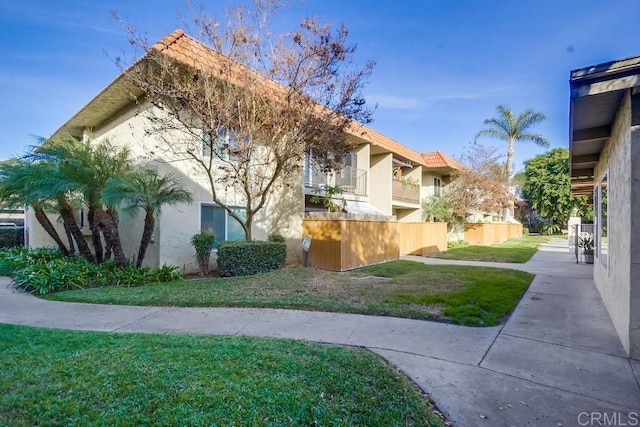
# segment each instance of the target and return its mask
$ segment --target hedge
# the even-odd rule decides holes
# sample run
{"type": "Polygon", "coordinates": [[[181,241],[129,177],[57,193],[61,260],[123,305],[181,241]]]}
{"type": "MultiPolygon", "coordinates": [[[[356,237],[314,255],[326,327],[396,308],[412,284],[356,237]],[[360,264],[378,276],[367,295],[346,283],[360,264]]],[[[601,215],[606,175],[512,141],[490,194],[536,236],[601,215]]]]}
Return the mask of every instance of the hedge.
{"type": "Polygon", "coordinates": [[[0,248],[9,248],[24,245],[24,227],[0,227],[0,248]]]}
{"type": "Polygon", "coordinates": [[[217,264],[219,276],[232,276],[249,275],[266,272],[280,268],[284,266],[286,258],[286,244],[279,242],[253,241],[236,241],[232,242],[224,241],[219,244],[217,264]]]}

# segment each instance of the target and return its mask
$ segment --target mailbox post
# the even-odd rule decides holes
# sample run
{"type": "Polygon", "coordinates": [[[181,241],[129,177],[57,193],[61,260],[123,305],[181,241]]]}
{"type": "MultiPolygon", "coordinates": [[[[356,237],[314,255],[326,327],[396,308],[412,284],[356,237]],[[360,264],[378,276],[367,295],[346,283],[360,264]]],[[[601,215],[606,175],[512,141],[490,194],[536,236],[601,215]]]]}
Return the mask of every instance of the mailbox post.
{"type": "Polygon", "coordinates": [[[306,235],[303,239],[302,244],[302,249],[304,252],[304,266],[308,268],[308,254],[311,243],[311,236],[306,235]]]}

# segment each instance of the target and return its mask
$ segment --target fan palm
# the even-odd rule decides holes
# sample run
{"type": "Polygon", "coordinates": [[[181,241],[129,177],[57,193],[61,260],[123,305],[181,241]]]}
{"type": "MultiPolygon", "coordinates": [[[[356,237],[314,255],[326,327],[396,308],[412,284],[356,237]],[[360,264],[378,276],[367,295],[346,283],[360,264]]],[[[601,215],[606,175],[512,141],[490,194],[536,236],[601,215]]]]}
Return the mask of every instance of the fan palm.
{"type": "Polygon", "coordinates": [[[73,241],[69,249],[65,244],[56,229],[47,216],[45,210],[51,210],[55,208],[54,198],[45,196],[39,187],[43,182],[43,178],[49,175],[49,169],[41,164],[34,164],[21,159],[10,159],[0,163],[0,199],[5,207],[14,208],[30,206],[34,212],[36,220],[56,243],[63,254],[71,256],[73,249],[73,241]]]}
{"type": "MultiPolygon", "coordinates": [[[[50,189],[58,194],[74,195],[87,206],[89,226],[92,234],[92,241],[97,262],[103,262],[104,253],[101,235],[102,232],[108,250],[112,250],[117,264],[124,265],[127,261],[120,240],[118,228],[118,219],[116,211],[109,206],[104,206],[101,201],[102,194],[109,178],[126,174],[131,170],[130,152],[127,148],[115,147],[106,139],[96,143],[90,141],[80,142],[72,138],[54,141],[46,140],[35,151],[36,158],[54,161],[55,169],[50,178],[50,189]]],[[[62,217],[69,226],[81,252],[84,256],[90,250],[80,230],[74,220],[72,215],[67,214],[62,217]]],[[[61,200],[61,214],[70,207],[65,205],[65,200],[61,200]]]]}
{"type": "Polygon", "coordinates": [[[139,247],[136,264],[139,268],[142,264],[155,226],[156,217],[160,212],[162,207],[166,205],[176,205],[193,202],[193,197],[189,191],[185,189],[177,176],[173,174],[160,176],[155,169],[140,168],[125,176],[114,177],[109,179],[102,197],[104,203],[116,205],[120,202],[124,210],[130,212],[140,209],[145,210],[144,228],[139,247]]]}
{"type": "Polygon", "coordinates": [[[527,109],[516,116],[512,110],[500,104],[496,109],[497,116],[493,118],[487,119],[483,123],[489,127],[480,131],[476,134],[476,138],[487,136],[504,140],[508,143],[507,154],[507,178],[510,179],[513,172],[513,159],[515,142],[522,141],[531,141],[540,146],[547,148],[549,144],[548,140],[542,136],[538,134],[528,132],[529,129],[537,125],[547,118],[544,114],[527,109]]]}

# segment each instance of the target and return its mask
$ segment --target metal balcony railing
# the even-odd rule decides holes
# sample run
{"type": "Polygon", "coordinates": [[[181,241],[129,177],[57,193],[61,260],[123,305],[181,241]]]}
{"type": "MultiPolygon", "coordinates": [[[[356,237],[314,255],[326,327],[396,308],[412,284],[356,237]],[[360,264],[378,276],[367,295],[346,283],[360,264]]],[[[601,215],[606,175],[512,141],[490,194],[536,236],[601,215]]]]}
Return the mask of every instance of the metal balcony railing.
{"type": "Polygon", "coordinates": [[[358,169],[346,165],[341,171],[335,172],[325,173],[315,168],[305,168],[304,175],[305,180],[304,185],[308,188],[320,189],[327,185],[340,186],[343,192],[348,194],[361,195],[363,196],[367,194],[367,171],[358,169]]]}

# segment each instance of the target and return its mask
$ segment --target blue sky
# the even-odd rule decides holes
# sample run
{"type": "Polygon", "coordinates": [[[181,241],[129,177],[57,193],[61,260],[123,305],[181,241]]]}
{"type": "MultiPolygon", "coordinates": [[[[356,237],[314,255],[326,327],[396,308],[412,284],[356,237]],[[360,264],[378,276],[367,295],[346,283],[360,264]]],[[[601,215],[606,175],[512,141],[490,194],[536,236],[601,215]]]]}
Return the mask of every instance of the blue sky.
{"type": "MultiPolygon", "coordinates": [[[[453,156],[460,155],[500,103],[520,111],[528,107],[545,113],[549,119],[535,130],[550,139],[553,148],[568,145],[568,78],[570,70],[619,58],[640,54],[640,0],[529,1],[497,0],[308,0],[295,5],[282,16],[282,22],[292,28],[303,15],[310,15],[337,24],[344,22],[350,30],[350,40],[358,45],[358,59],[375,59],[377,66],[365,90],[368,101],[378,104],[371,127],[418,151],[441,150],[453,156]]],[[[111,58],[131,52],[124,29],[110,16],[112,8],[154,41],[181,26],[176,14],[185,4],[178,0],[131,1],[73,0],[0,0],[0,152],[0,159],[21,153],[33,142],[32,135],[48,136],[83,106],[119,73],[111,58]]],[[[545,151],[532,144],[524,143],[516,147],[515,168],[520,169],[524,160],[545,151]]],[[[204,1],[210,14],[220,14],[228,1],[204,1]]],[[[506,149],[503,143],[483,138],[482,143],[506,149]]]]}

